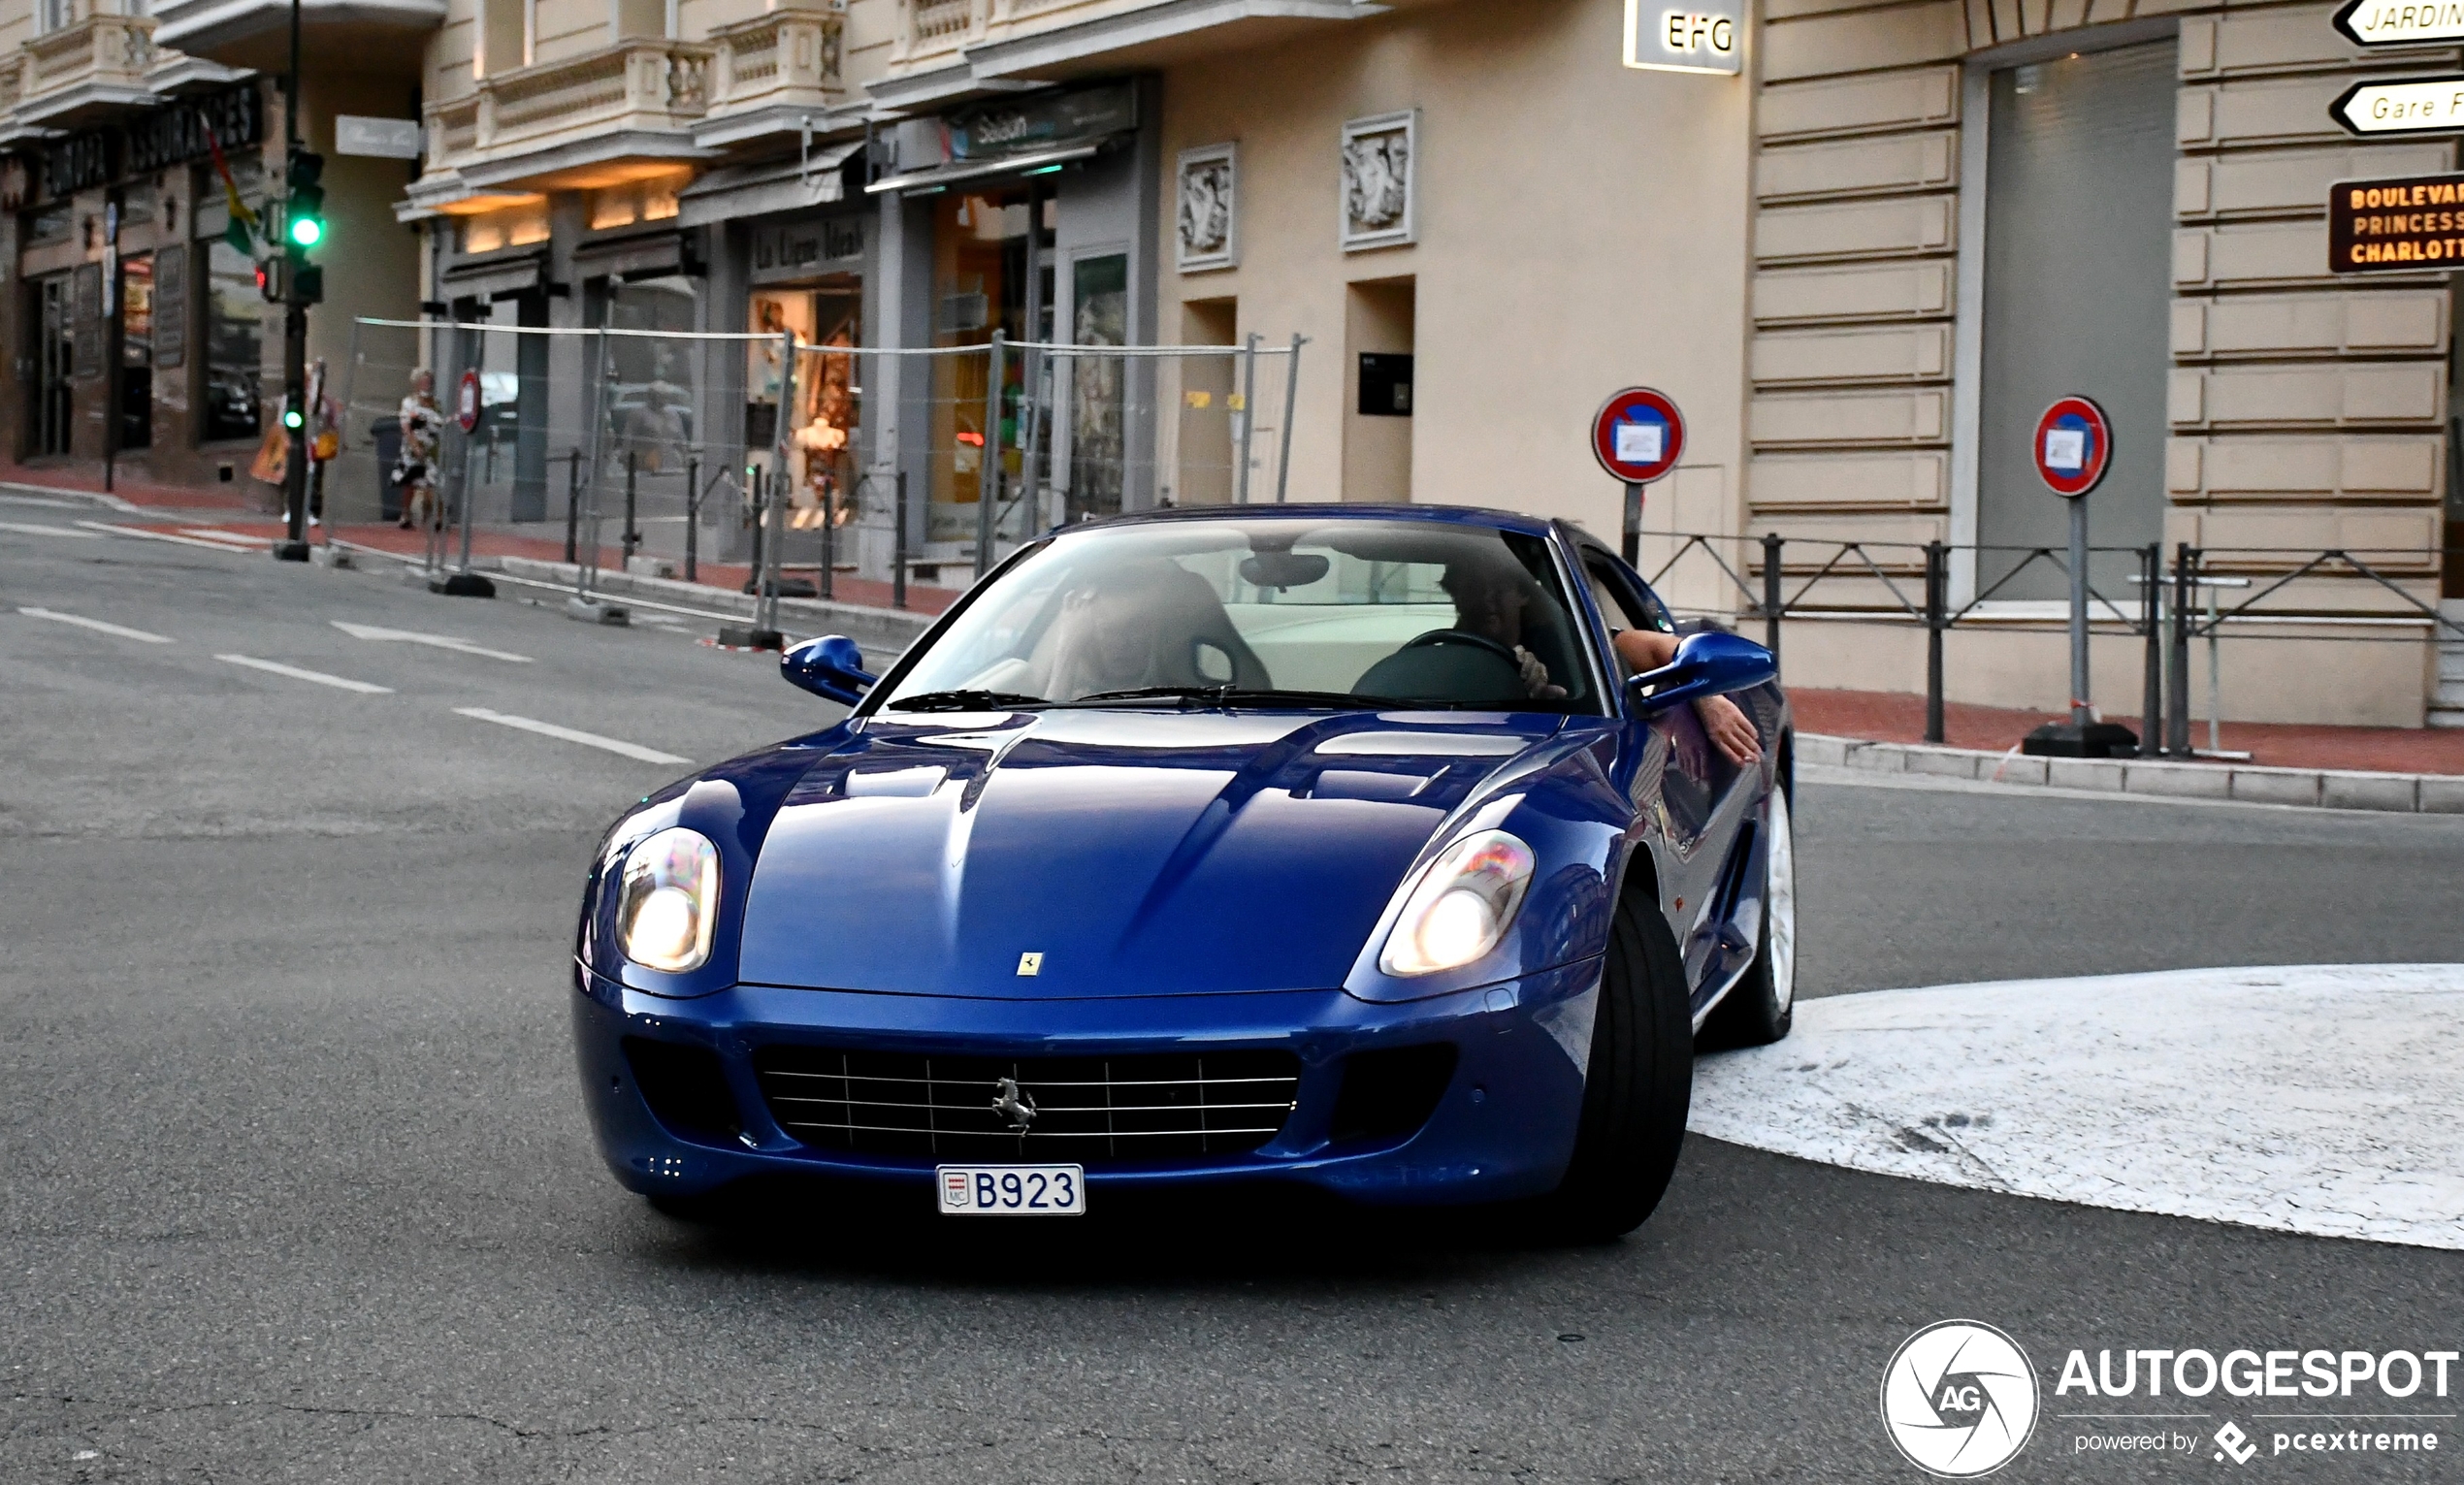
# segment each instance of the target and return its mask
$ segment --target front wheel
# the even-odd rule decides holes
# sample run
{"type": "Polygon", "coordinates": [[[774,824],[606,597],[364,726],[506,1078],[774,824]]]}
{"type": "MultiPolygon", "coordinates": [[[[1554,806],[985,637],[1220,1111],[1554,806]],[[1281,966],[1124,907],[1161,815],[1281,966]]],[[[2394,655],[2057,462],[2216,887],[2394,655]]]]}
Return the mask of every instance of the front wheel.
{"type": "Polygon", "coordinates": [[[1797,940],[1793,823],[1786,788],[1776,786],[1769,794],[1766,824],[1766,873],[1761,928],[1755,961],[1705,1020],[1700,1043],[1707,1049],[1767,1045],[1786,1038],[1793,1024],[1797,940]]]}
{"type": "Polygon", "coordinates": [[[1629,894],[1617,909],[1597,1000],[1583,1102],[1573,1153],[1559,1187],[1542,1202],[1545,1224],[1554,1235],[1572,1241],[1601,1243],[1630,1232],[1649,1216],[1668,1187],[1682,1145],[1690,1100],[1692,1073],[1691,1018],[1682,964],[1667,923],[1653,903],[1629,894]]]}

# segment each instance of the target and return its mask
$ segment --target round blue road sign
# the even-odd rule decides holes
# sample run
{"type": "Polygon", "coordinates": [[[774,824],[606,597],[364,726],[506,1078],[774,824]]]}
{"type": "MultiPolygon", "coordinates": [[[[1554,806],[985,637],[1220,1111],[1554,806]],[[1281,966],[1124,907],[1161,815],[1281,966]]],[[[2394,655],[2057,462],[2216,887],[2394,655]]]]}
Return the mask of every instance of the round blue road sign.
{"type": "Polygon", "coordinates": [[[2038,473],[2050,489],[2069,499],[2083,498],[2098,484],[2109,468],[2112,446],[2111,426],[2102,408],[2090,398],[2071,396],[2058,400],[2046,410],[2037,427],[2031,454],[2038,473]]]}
{"type": "Polygon", "coordinates": [[[1685,430],[1681,414],[1673,401],[1652,388],[1633,387],[1614,394],[1596,414],[1592,436],[1594,452],[1604,469],[1619,481],[1633,485],[1646,484],[1665,476],[1675,468],[1684,445],[1685,430]]]}

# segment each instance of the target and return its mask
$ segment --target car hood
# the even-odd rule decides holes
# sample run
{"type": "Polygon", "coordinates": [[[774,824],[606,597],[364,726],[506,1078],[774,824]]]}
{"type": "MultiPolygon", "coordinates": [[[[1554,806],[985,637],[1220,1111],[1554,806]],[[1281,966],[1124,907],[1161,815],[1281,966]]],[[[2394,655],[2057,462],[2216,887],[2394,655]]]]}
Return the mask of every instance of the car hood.
{"type": "Polygon", "coordinates": [[[738,977],[749,983],[890,992],[1042,999],[1340,987],[1401,880],[1439,824],[1488,776],[1564,726],[1558,716],[1410,713],[1313,715],[1075,710],[868,722],[799,779],[769,827],[745,900],[738,977]]]}

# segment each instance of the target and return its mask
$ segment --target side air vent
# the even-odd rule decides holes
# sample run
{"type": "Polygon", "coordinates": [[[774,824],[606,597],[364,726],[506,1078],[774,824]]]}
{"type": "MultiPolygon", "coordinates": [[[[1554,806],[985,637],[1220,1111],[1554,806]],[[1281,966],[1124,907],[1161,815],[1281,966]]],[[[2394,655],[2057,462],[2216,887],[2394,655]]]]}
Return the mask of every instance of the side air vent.
{"type": "Polygon", "coordinates": [[[1330,1137],[1334,1143],[1395,1141],[1416,1133],[1429,1119],[1452,1079],[1458,1058],[1458,1048],[1448,1043],[1357,1052],[1345,1058],[1343,1081],[1331,1120],[1330,1137]]]}

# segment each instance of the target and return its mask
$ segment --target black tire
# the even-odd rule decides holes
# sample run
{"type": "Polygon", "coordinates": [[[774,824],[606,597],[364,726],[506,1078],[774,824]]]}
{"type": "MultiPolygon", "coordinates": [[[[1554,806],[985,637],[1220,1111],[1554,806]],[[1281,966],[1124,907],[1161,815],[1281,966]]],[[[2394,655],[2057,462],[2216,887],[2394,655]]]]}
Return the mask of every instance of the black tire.
{"type": "Polygon", "coordinates": [[[1788,790],[1774,789],[1767,813],[1763,921],[1758,927],[1757,955],[1744,976],[1716,1006],[1697,1037],[1700,1049],[1706,1050],[1768,1045],[1786,1037],[1793,1024],[1796,973],[1796,907],[1793,821],[1788,790]]]}
{"type": "Polygon", "coordinates": [[[1657,1206],[1672,1175],[1684,1138],[1692,1082],[1692,1024],[1683,971],[1671,932],[1652,901],[1629,892],[1615,915],[1598,999],[1583,1104],[1573,1154],[1558,1188],[1541,1202],[1543,1223],[1552,1235],[1572,1242],[1605,1242],[1640,1226],[1657,1206]]]}

